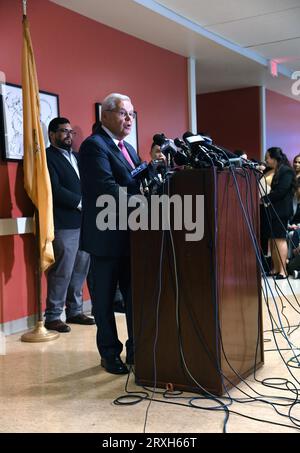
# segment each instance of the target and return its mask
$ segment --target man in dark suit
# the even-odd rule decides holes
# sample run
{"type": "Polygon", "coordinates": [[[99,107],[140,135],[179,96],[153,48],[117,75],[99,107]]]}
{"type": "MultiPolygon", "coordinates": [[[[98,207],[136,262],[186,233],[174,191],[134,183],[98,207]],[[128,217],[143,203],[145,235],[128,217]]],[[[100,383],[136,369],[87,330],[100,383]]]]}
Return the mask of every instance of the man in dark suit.
{"type": "Polygon", "coordinates": [[[120,357],[123,346],[118,337],[115,319],[113,302],[118,282],[124,300],[128,334],[128,339],[126,343],[126,363],[131,366],[134,361],[132,322],[131,280],[130,269],[130,240],[129,231],[119,228],[118,221],[126,224],[127,220],[118,216],[119,196],[120,191],[126,198],[140,193],[140,185],[131,175],[131,171],[141,163],[135,149],[123,139],[130,133],[135,114],[130,98],[120,94],[111,94],[105,98],[102,104],[101,125],[95,132],[82,143],[80,150],[79,166],[82,186],[82,218],[81,245],[82,249],[91,254],[91,269],[93,277],[94,287],[93,313],[97,326],[97,344],[101,359],[101,365],[109,372],[115,374],[123,374],[128,373],[128,369],[120,357]],[[116,206],[110,213],[112,217],[116,219],[116,229],[99,229],[96,219],[104,208],[99,208],[99,197],[110,195],[115,202],[116,206]]]}
{"type": "MultiPolygon", "coordinates": [[[[125,313],[125,304],[121,293],[119,287],[119,285],[117,285],[116,293],[114,299],[114,311],[117,312],[121,313],[125,313]]],[[[93,295],[94,287],[92,274],[91,267],[90,268],[87,277],[87,283],[89,291],[91,297],[91,301],[93,299],[93,295]]],[[[92,134],[94,134],[98,132],[98,131],[101,127],[101,121],[96,121],[92,126],[92,134]]]]}
{"type": "Polygon", "coordinates": [[[47,274],[47,293],[45,317],[45,328],[62,332],[69,332],[71,328],[60,319],[65,304],[66,306],[66,317],[67,323],[72,323],[88,325],[95,324],[94,319],[83,314],[82,288],[88,272],[90,261],[89,253],[79,250],[80,229],[81,221],[81,193],[80,178],[76,154],[72,150],[72,137],[74,133],[67,118],[54,118],[49,125],[48,132],[51,145],[46,151],[48,168],[51,181],[52,190],[55,236],[53,243],[55,262],[47,274]]]}

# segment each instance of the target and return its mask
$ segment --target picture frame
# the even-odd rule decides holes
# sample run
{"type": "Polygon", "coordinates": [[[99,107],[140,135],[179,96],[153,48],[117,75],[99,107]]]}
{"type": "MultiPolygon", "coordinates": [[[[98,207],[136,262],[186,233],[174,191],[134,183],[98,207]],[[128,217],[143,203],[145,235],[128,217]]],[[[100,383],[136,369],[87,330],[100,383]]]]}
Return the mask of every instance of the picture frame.
{"type": "MultiPolygon", "coordinates": [[[[4,160],[11,161],[22,161],[24,153],[23,146],[23,116],[22,93],[22,86],[9,83],[2,83],[0,86],[0,145],[2,149],[2,156],[4,160]]],[[[41,118],[42,131],[44,136],[45,146],[49,146],[48,133],[48,126],[52,118],[59,117],[59,95],[45,91],[39,91],[40,96],[41,118]]]]}
{"type": "MultiPolygon", "coordinates": [[[[124,139],[133,146],[139,156],[138,143],[138,129],[137,112],[135,111],[136,116],[133,122],[131,133],[124,139]]],[[[102,104],[100,103],[95,103],[95,114],[96,122],[100,122],[101,120],[101,112],[102,104]]]]}

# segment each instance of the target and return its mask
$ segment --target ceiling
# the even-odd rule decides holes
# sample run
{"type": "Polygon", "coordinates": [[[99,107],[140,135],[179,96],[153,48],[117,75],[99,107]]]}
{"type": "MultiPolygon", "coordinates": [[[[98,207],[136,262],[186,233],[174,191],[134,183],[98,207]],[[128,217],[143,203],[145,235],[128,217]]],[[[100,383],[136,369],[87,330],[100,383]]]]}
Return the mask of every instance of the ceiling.
{"type": "Polygon", "coordinates": [[[300,101],[300,96],[293,96],[291,89],[293,83],[291,76],[293,72],[300,69],[300,0],[138,0],[56,0],[51,1],[77,12],[85,16],[183,56],[197,58],[197,93],[203,93],[261,85],[300,101]],[[269,69],[269,60],[275,60],[278,65],[278,77],[272,76],[269,69]]]}

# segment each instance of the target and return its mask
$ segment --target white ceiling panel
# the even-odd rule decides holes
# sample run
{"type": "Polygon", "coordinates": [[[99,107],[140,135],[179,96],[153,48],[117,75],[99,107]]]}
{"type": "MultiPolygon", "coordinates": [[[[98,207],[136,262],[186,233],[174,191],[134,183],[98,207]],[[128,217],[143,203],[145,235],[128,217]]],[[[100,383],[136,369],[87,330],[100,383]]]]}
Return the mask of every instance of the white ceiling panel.
{"type": "Polygon", "coordinates": [[[291,89],[292,83],[290,79],[280,76],[276,77],[272,77],[268,68],[263,67],[259,63],[243,59],[237,54],[232,55],[229,50],[218,47],[208,54],[201,56],[199,55],[197,61],[197,92],[201,93],[228,90],[243,88],[251,86],[264,86],[291,97],[291,89]]]}
{"type": "Polygon", "coordinates": [[[291,41],[286,41],[255,47],[251,49],[262,55],[266,56],[270,59],[275,59],[280,63],[293,68],[300,68],[300,37],[291,41]]]}
{"type": "Polygon", "coordinates": [[[300,6],[300,0],[156,0],[156,2],[203,26],[235,21],[240,19],[247,18],[256,17],[260,15],[265,15],[270,13],[283,11],[300,6]]]}
{"type": "Polygon", "coordinates": [[[300,37],[300,6],[298,8],[278,13],[274,13],[267,15],[250,18],[218,25],[211,26],[206,28],[213,32],[234,42],[237,43],[243,47],[256,46],[262,44],[290,40],[296,37],[300,37]]]}
{"type": "MultiPolygon", "coordinates": [[[[171,13],[153,0],[80,0],[51,0],[51,1],[92,19],[158,46],[187,57],[194,57],[197,61],[197,92],[201,93],[259,85],[264,85],[268,88],[291,97],[291,79],[287,77],[279,77],[275,79],[271,76],[268,67],[268,60],[262,57],[275,50],[269,46],[252,49],[246,49],[223,38],[190,21],[175,13],[171,13]]],[[[176,6],[188,5],[184,17],[189,17],[192,8],[200,7],[206,12],[205,21],[209,22],[224,21],[230,19],[262,14],[275,9],[283,9],[285,5],[291,7],[300,6],[300,0],[246,0],[162,0],[160,3],[176,6]]],[[[285,74],[291,74],[288,68],[292,70],[297,69],[297,65],[283,64],[278,70],[285,74]]],[[[289,54],[289,46],[280,48],[280,54],[274,57],[286,57],[285,53],[289,54]]],[[[292,55],[297,58],[299,51],[294,43],[292,55]]],[[[257,38],[255,30],[252,34],[257,38]]]]}

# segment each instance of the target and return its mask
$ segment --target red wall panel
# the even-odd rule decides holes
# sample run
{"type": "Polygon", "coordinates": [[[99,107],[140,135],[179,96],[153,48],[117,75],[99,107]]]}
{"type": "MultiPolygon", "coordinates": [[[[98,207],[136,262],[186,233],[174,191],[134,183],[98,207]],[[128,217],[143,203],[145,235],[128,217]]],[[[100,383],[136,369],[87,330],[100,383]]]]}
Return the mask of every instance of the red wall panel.
{"type": "Polygon", "coordinates": [[[300,102],[266,89],[266,124],[267,148],[274,146],[281,147],[292,162],[295,155],[300,154],[300,102]]]}
{"type": "Polygon", "coordinates": [[[35,284],[35,274],[33,257],[34,255],[34,240],[32,235],[25,235],[23,236],[12,236],[0,237],[0,322],[8,321],[18,318],[24,317],[32,314],[36,311],[35,284]]]}
{"type": "MultiPolygon", "coordinates": [[[[75,148],[79,147],[81,141],[89,134],[94,120],[94,103],[99,102],[109,93],[115,91],[130,95],[138,114],[139,149],[141,156],[147,159],[153,133],[162,132],[171,137],[179,136],[188,128],[187,79],[187,67],[185,58],[152,45],[72,12],[46,0],[29,0],[27,9],[36,61],[40,89],[59,94],[61,115],[68,117],[78,132],[75,148]]],[[[0,289],[1,321],[9,321],[34,313],[33,241],[31,234],[20,237],[8,237],[0,238],[0,272],[2,277],[0,289]]],[[[22,2],[18,0],[0,1],[0,70],[5,73],[7,82],[21,84],[22,13],[22,2]]],[[[0,162],[0,217],[31,216],[33,211],[31,204],[23,189],[22,164],[0,162]]],[[[42,293],[45,294],[45,282],[42,293]]]]}
{"type": "Polygon", "coordinates": [[[260,158],[261,152],[261,129],[260,106],[260,90],[258,86],[249,88],[211,93],[196,96],[197,98],[198,130],[209,134],[213,138],[214,142],[231,150],[240,149],[245,150],[249,158],[260,158]]]}

